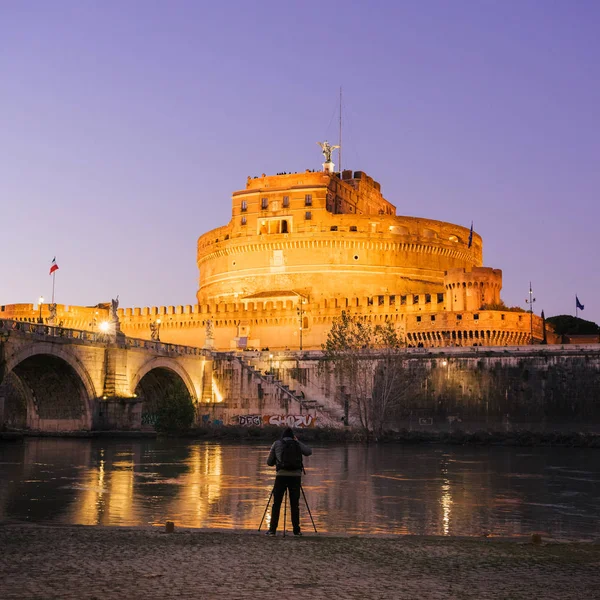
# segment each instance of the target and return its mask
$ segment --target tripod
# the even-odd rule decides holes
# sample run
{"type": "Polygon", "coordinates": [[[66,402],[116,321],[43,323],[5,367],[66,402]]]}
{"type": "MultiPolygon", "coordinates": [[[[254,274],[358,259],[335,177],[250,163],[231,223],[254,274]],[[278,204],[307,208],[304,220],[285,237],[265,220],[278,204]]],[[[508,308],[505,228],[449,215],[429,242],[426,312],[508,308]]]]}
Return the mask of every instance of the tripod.
{"type": "MultiPolygon", "coordinates": [[[[315,523],[310,510],[304,490],[302,485],[300,485],[300,489],[305,502],[306,507],[314,529],[315,533],[318,533],[315,523]]],[[[287,494],[288,490],[286,489],[284,493],[283,504],[284,502],[284,520],[283,537],[287,536],[286,535],[286,523],[287,501],[287,494]]],[[[261,531],[262,524],[264,520],[270,504],[274,491],[275,487],[273,487],[270,494],[268,501],[259,526],[258,531],[261,531]]]]}

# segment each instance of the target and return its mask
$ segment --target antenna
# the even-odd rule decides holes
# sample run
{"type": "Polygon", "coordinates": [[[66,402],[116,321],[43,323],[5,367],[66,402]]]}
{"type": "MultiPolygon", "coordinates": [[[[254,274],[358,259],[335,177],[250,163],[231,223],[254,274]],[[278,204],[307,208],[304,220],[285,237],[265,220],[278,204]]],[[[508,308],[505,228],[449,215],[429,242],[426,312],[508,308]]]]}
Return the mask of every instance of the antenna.
{"type": "Polygon", "coordinates": [[[340,85],[340,90],[339,113],[339,145],[338,156],[339,160],[340,180],[342,176],[342,88],[340,85]]]}

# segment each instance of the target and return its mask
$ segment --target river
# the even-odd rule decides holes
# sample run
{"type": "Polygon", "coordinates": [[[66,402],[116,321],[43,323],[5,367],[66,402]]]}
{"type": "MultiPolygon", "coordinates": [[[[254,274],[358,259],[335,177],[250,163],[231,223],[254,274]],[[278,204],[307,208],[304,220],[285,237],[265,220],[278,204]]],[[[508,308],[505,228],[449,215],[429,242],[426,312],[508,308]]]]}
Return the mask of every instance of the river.
{"type": "MultiPolygon", "coordinates": [[[[302,527],[305,533],[313,529],[306,507],[307,502],[319,532],[358,534],[406,534],[456,536],[529,536],[533,531],[552,538],[574,540],[600,539],[600,451],[563,448],[465,447],[391,444],[378,446],[346,445],[314,446],[313,456],[305,459],[306,475],[303,480],[306,502],[301,498],[302,527]]],[[[28,438],[22,443],[0,443],[0,521],[123,526],[163,525],[169,519],[181,527],[256,530],[264,513],[273,483],[274,470],[266,466],[269,444],[235,443],[173,439],[82,439],[28,438]]]]}

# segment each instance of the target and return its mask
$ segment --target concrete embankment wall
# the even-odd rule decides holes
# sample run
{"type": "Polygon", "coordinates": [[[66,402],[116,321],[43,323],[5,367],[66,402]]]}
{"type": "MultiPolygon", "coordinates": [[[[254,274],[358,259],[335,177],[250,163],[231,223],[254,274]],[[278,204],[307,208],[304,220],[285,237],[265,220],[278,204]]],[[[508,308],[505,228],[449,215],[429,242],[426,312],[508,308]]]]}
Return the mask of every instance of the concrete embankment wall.
{"type": "MultiPolygon", "coordinates": [[[[407,351],[403,366],[410,374],[411,393],[404,398],[390,416],[388,426],[395,429],[447,430],[452,429],[509,431],[514,429],[580,431],[600,431],[600,344],[576,347],[544,346],[524,348],[459,348],[441,351],[407,351]]],[[[320,352],[297,353],[257,353],[247,359],[259,369],[272,370],[277,378],[294,389],[302,391],[307,398],[332,409],[341,410],[344,396],[343,384],[319,369],[320,352]]]]}

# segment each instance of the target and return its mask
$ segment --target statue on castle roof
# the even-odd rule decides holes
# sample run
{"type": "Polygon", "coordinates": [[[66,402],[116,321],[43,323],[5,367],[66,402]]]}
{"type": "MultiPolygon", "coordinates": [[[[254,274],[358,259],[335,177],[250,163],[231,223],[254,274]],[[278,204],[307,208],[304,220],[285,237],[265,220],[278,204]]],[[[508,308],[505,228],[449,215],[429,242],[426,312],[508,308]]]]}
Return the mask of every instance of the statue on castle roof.
{"type": "Polygon", "coordinates": [[[110,310],[111,320],[116,321],[118,321],[118,313],[117,313],[119,302],[119,298],[118,294],[116,299],[111,299],[111,308],[110,310]]]}
{"type": "Polygon", "coordinates": [[[324,142],[316,142],[321,148],[323,154],[325,158],[325,162],[331,162],[331,157],[333,150],[341,148],[339,145],[330,145],[326,139],[324,142]]]}

